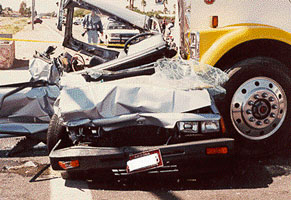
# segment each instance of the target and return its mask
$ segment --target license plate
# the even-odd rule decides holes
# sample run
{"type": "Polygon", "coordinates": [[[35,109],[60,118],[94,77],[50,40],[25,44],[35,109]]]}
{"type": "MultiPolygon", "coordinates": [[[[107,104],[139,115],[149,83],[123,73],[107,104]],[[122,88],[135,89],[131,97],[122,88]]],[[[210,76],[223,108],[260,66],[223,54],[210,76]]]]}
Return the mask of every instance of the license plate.
{"type": "Polygon", "coordinates": [[[130,156],[128,161],[127,162],[127,170],[126,168],[127,173],[134,173],[141,172],[156,168],[164,166],[163,165],[163,163],[161,154],[160,150],[155,150],[151,151],[148,151],[136,154],[134,154],[130,156]]]}

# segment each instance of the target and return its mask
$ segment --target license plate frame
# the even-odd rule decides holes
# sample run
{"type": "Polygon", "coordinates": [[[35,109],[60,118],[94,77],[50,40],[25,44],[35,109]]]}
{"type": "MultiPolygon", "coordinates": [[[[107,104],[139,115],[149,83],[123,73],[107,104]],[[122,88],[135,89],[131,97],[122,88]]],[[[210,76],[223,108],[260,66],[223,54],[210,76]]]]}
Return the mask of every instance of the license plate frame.
{"type": "Polygon", "coordinates": [[[133,154],[129,156],[129,160],[127,162],[126,172],[129,174],[137,173],[147,171],[164,166],[160,150],[158,148],[157,150],[153,150],[141,152],[136,154],[133,154]]]}

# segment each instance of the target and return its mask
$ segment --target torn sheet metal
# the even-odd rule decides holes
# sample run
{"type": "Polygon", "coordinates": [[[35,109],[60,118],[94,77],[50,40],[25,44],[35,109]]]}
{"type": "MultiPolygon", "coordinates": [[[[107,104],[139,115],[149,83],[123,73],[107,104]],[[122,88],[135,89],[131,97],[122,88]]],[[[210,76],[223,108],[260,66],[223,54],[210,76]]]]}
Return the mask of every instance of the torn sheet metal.
{"type": "MultiPolygon", "coordinates": [[[[56,86],[44,86],[46,87],[27,88],[6,98],[4,101],[0,111],[0,123],[4,123],[5,121],[14,122],[12,121],[19,122],[28,122],[33,121],[31,122],[41,121],[50,122],[50,117],[53,113],[53,104],[59,94],[59,88],[56,86]]],[[[5,94],[13,89],[10,88],[8,89],[0,89],[0,99],[5,94]]]]}
{"type": "Polygon", "coordinates": [[[48,128],[49,123],[15,123],[1,124],[0,122],[0,138],[5,137],[7,137],[12,136],[8,134],[10,133],[14,133],[14,135],[24,136],[41,132],[46,132],[48,128]]]}
{"type": "Polygon", "coordinates": [[[49,85],[50,82],[54,84],[54,83],[59,81],[59,76],[54,70],[55,68],[51,65],[39,59],[33,59],[30,64],[30,71],[33,78],[32,79],[31,84],[23,83],[15,84],[17,87],[5,86],[1,86],[0,93],[0,97],[2,104],[0,108],[0,133],[14,133],[26,135],[46,130],[51,117],[54,114],[53,105],[60,92],[58,85],[49,85]],[[12,91],[16,91],[17,92],[7,96],[12,91]],[[34,80],[37,83],[44,83],[34,85],[34,80]],[[39,82],[39,80],[43,81],[45,82],[39,82]],[[19,90],[17,90],[18,86],[19,90]]]}
{"type": "Polygon", "coordinates": [[[60,73],[55,64],[47,62],[39,58],[35,58],[29,61],[29,71],[33,80],[35,81],[40,80],[46,81],[49,83],[58,84],[60,80],[60,73]]]}

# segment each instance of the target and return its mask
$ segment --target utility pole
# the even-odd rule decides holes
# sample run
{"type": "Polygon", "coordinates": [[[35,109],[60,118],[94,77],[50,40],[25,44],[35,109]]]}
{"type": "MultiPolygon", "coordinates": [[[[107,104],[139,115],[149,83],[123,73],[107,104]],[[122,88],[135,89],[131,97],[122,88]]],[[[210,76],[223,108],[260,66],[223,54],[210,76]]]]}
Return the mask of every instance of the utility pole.
{"type": "Polygon", "coordinates": [[[34,30],[34,25],[35,11],[35,0],[32,0],[32,16],[31,14],[32,20],[31,19],[32,24],[32,30],[34,30]]]}

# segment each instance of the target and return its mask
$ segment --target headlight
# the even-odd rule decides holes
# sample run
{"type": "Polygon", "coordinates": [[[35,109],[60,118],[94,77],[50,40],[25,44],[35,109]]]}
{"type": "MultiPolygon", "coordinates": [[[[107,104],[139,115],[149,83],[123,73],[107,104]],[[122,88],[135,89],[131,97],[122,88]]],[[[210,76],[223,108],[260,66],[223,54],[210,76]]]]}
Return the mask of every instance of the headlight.
{"type": "Polygon", "coordinates": [[[201,132],[204,133],[219,132],[220,128],[220,126],[219,121],[204,121],[206,122],[201,122],[201,132]]]}
{"type": "Polygon", "coordinates": [[[199,32],[191,32],[190,37],[190,57],[195,60],[199,61],[200,55],[200,36],[199,32]]]}
{"type": "Polygon", "coordinates": [[[178,125],[177,123],[179,131],[193,133],[198,133],[198,122],[178,122],[178,125]]]}
{"type": "Polygon", "coordinates": [[[120,34],[114,33],[113,34],[112,32],[111,37],[120,37],[120,34]]]}

